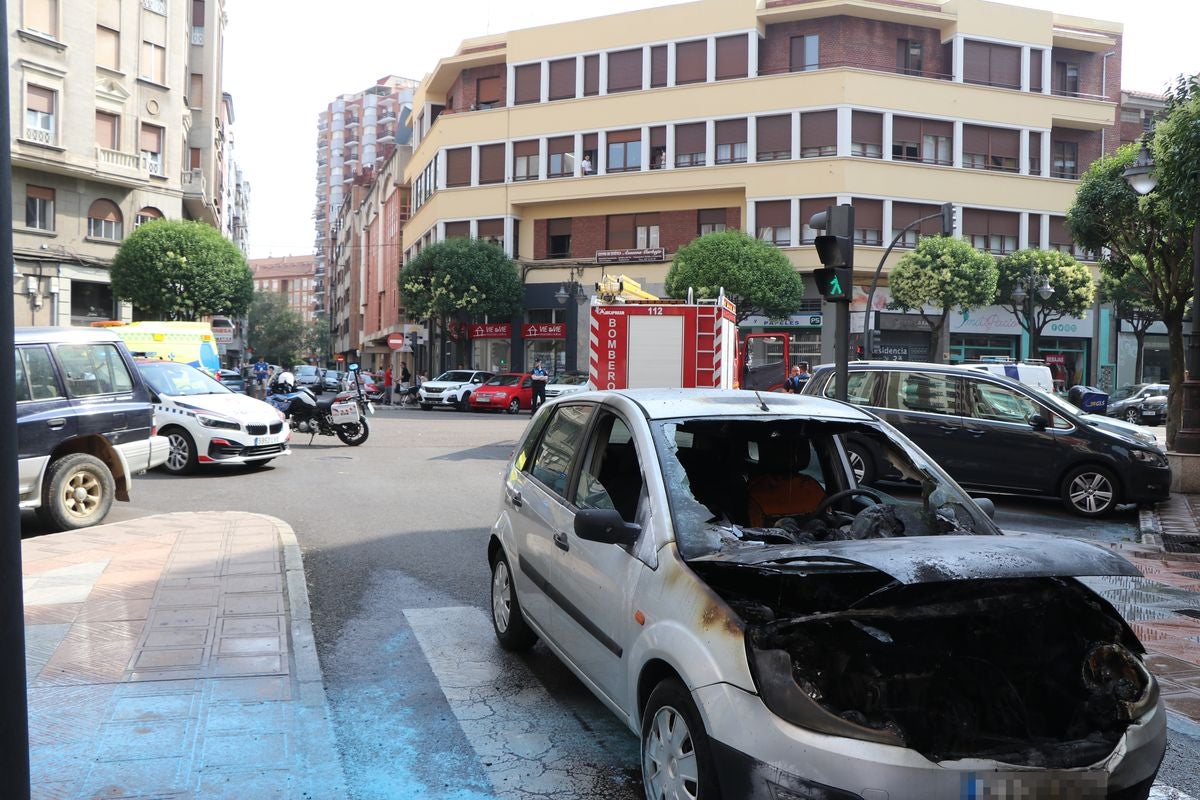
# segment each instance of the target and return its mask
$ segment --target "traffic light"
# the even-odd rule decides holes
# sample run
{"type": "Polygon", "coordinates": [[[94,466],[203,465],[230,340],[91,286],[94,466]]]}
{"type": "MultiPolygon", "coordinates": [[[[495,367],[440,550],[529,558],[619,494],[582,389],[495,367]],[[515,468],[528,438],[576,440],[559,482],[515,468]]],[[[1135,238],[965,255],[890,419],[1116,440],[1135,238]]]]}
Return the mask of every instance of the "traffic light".
{"type": "Polygon", "coordinates": [[[880,335],[880,331],[873,329],[869,329],[865,332],[864,343],[864,352],[862,356],[868,359],[874,358],[878,351],[878,347],[880,335]]]}
{"type": "Polygon", "coordinates": [[[409,345],[413,353],[415,353],[418,345],[418,335],[416,331],[413,331],[408,334],[409,340],[409,345]]]}
{"type": "Polygon", "coordinates": [[[808,227],[825,232],[815,238],[814,243],[818,256],[825,268],[813,272],[818,289],[826,301],[847,302],[851,299],[854,252],[854,210],[851,205],[827,206],[826,211],[816,213],[810,219],[808,227]]]}
{"type": "Polygon", "coordinates": [[[814,271],[813,276],[819,292],[826,301],[843,301],[848,302],[851,298],[852,270],[848,268],[822,268],[814,271]]]}
{"type": "Polygon", "coordinates": [[[954,235],[955,231],[956,213],[956,209],[954,203],[943,203],[941,206],[941,235],[949,237],[954,235]]]}

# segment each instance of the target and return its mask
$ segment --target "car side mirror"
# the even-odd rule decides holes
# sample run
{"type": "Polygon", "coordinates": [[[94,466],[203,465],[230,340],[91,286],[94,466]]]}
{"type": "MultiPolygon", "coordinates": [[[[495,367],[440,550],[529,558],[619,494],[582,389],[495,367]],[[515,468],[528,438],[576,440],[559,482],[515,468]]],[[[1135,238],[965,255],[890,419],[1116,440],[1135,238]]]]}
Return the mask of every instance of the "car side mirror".
{"type": "Polygon", "coordinates": [[[613,509],[586,509],[577,511],[574,522],[574,531],[579,538],[589,541],[626,546],[634,544],[640,535],[642,526],[632,523],[628,523],[621,516],[619,512],[613,509]]]}
{"type": "Polygon", "coordinates": [[[1041,414],[1033,414],[1028,418],[1028,422],[1033,429],[1040,431],[1044,430],[1049,426],[1049,422],[1045,416],[1041,414]]]}
{"type": "Polygon", "coordinates": [[[989,498],[972,498],[976,504],[989,518],[994,520],[995,514],[995,509],[994,502],[989,498]]]}

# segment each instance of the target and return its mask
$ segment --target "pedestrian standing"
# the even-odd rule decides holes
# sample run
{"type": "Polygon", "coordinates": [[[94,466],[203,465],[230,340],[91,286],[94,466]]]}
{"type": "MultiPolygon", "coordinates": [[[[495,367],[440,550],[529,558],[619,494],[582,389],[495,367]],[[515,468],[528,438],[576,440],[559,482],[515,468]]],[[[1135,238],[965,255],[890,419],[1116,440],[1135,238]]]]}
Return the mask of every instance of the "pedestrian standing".
{"type": "Polygon", "coordinates": [[[531,414],[536,413],[537,409],[545,402],[546,398],[545,390],[549,375],[543,367],[543,363],[541,359],[536,359],[534,368],[531,373],[532,392],[531,407],[531,414]]]}
{"type": "Polygon", "coordinates": [[[384,378],[383,382],[384,386],[384,404],[391,405],[393,397],[393,373],[390,365],[388,365],[384,372],[384,378]]]}
{"type": "Polygon", "coordinates": [[[258,399],[263,399],[265,396],[266,385],[270,370],[269,366],[265,360],[261,355],[253,367],[255,379],[257,386],[257,393],[258,399]]]}

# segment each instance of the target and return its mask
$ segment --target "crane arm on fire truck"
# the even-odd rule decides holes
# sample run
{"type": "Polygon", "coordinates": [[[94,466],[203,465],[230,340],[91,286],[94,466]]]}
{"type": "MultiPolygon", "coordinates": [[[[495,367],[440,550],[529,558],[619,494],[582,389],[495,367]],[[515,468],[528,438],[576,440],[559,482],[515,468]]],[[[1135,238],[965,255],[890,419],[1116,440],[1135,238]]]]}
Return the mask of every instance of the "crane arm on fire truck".
{"type": "Polygon", "coordinates": [[[659,297],[643,290],[638,282],[624,275],[614,277],[606,274],[596,284],[596,289],[598,296],[607,302],[646,301],[660,301],[659,297]]]}

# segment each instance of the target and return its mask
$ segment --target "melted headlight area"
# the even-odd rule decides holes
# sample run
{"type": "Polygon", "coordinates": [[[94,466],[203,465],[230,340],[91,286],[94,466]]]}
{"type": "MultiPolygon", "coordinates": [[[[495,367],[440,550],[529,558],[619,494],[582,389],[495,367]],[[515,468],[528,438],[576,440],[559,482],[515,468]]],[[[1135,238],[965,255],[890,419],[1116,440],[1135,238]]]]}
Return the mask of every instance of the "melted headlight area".
{"type": "Polygon", "coordinates": [[[967,758],[989,758],[1009,764],[1061,769],[1086,766],[1107,757],[1131,721],[1157,702],[1156,685],[1139,658],[1143,648],[1110,605],[1073,579],[1044,578],[881,586],[846,603],[846,593],[869,588],[877,574],[802,576],[746,568],[710,571],[713,587],[745,620],[749,661],[760,695],[770,710],[790,722],[825,733],[909,747],[935,762],[967,758]]]}

